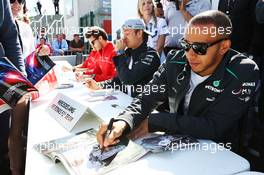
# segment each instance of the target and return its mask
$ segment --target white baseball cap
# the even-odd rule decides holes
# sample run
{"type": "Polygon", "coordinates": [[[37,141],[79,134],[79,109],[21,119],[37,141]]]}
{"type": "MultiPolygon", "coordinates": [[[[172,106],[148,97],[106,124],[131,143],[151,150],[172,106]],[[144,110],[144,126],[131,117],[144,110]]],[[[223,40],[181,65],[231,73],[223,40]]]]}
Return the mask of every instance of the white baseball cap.
{"type": "Polygon", "coordinates": [[[144,23],[141,19],[137,18],[134,18],[126,20],[122,26],[122,29],[132,29],[139,30],[143,30],[145,33],[150,34],[150,32],[146,30],[146,27],[144,23]]]}

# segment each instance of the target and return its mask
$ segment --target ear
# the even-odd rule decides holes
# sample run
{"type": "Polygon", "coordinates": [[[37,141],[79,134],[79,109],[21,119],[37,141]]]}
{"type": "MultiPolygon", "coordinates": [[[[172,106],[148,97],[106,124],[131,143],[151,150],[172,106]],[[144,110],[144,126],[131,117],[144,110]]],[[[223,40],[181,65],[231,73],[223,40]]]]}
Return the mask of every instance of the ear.
{"type": "Polygon", "coordinates": [[[223,55],[230,49],[231,45],[231,41],[228,39],[223,41],[222,41],[219,51],[220,54],[223,55]]]}
{"type": "Polygon", "coordinates": [[[136,34],[138,38],[143,38],[143,30],[139,30],[136,34]]]}
{"type": "Polygon", "coordinates": [[[98,39],[100,41],[104,40],[103,39],[102,36],[99,36],[98,39]]]}

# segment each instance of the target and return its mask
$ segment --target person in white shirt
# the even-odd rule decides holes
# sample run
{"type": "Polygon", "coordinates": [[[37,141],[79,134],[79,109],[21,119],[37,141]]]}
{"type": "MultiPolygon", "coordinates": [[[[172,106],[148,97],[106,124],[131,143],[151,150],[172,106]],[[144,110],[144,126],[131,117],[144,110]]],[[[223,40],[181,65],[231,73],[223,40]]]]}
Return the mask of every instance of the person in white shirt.
{"type": "Polygon", "coordinates": [[[155,49],[160,55],[160,60],[162,64],[164,62],[166,58],[164,53],[163,51],[166,35],[170,34],[169,33],[166,21],[164,20],[166,19],[160,18],[155,16],[154,4],[153,0],[138,0],[138,3],[137,8],[139,17],[143,20],[146,26],[146,27],[150,34],[149,36],[147,45],[155,49]]]}
{"type": "Polygon", "coordinates": [[[11,4],[11,8],[14,20],[15,20],[19,34],[19,41],[22,48],[22,58],[24,58],[24,59],[29,55],[35,50],[34,39],[33,33],[31,28],[29,24],[27,22],[29,21],[25,20],[27,10],[26,5],[26,1],[19,1],[17,0],[12,3],[11,4]]]}
{"type": "Polygon", "coordinates": [[[174,49],[179,50],[180,48],[181,50],[179,41],[183,36],[185,28],[189,20],[194,16],[200,13],[211,9],[211,5],[209,1],[210,0],[166,0],[164,3],[164,7],[165,17],[166,21],[167,21],[170,34],[166,38],[164,51],[166,55],[170,50],[174,49]]]}

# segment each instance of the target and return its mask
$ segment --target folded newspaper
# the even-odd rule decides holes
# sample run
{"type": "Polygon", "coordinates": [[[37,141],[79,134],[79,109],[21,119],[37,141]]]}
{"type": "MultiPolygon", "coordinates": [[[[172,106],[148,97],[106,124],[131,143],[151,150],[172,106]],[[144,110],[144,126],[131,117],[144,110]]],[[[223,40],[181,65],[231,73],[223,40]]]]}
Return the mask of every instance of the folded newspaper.
{"type": "Polygon", "coordinates": [[[34,145],[34,148],[39,152],[47,156],[52,159],[55,163],[60,162],[64,165],[68,172],[72,175],[97,175],[104,174],[112,170],[129,163],[133,162],[137,160],[149,152],[158,152],[165,151],[174,144],[179,144],[177,149],[183,146],[189,146],[198,143],[197,140],[187,136],[172,135],[168,135],[152,134],[140,139],[136,141],[131,141],[126,138],[122,138],[118,144],[107,148],[106,150],[102,151],[99,146],[96,140],[96,130],[91,129],[84,132],[74,135],[50,141],[34,145]]]}

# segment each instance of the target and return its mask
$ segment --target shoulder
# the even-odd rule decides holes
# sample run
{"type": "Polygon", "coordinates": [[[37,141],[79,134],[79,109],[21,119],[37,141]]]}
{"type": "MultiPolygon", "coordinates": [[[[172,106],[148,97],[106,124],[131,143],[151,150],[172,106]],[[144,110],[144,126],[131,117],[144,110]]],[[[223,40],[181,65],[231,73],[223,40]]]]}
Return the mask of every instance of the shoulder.
{"type": "Polygon", "coordinates": [[[147,47],[147,49],[145,53],[146,56],[151,56],[159,58],[159,56],[158,52],[154,49],[150,47],[147,47]]]}
{"type": "Polygon", "coordinates": [[[167,58],[167,64],[174,63],[178,61],[184,62],[184,64],[187,63],[186,56],[185,57],[185,52],[182,50],[172,50],[168,53],[167,58]]]}
{"type": "Polygon", "coordinates": [[[161,28],[167,27],[167,23],[165,19],[164,18],[156,17],[157,19],[157,26],[161,28]]]}
{"type": "Polygon", "coordinates": [[[191,12],[189,13],[194,13],[191,15],[195,15],[194,16],[201,12],[206,11],[211,9],[211,2],[210,4],[209,0],[193,0],[189,2],[190,4],[188,10],[191,12]]]}
{"type": "Polygon", "coordinates": [[[17,22],[19,26],[20,30],[28,31],[32,32],[32,30],[29,24],[23,21],[19,20],[17,20],[17,22]]]}
{"type": "Polygon", "coordinates": [[[226,57],[228,57],[229,61],[227,64],[226,69],[227,72],[236,79],[242,81],[245,79],[253,78],[254,79],[258,79],[259,69],[257,65],[253,60],[249,58],[245,55],[241,53],[237,52],[233,50],[231,50],[227,53],[226,57]]]}
{"type": "Polygon", "coordinates": [[[165,19],[160,17],[155,17],[157,18],[157,22],[163,24],[161,23],[166,23],[166,20],[165,19]]]}
{"type": "Polygon", "coordinates": [[[105,49],[107,53],[111,54],[115,54],[116,53],[116,49],[112,42],[110,42],[108,41],[104,49],[104,51],[105,49]]]}
{"type": "Polygon", "coordinates": [[[115,50],[115,47],[112,42],[108,41],[107,42],[107,43],[105,47],[106,48],[110,50],[115,50]]]}
{"type": "Polygon", "coordinates": [[[147,48],[146,52],[145,52],[140,55],[140,59],[142,63],[143,63],[147,62],[149,66],[150,65],[160,65],[160,59],[159,55],[156,50],[150,47],[147,47],[147,48]]]}
{"type": "Polygon", "coordinates": [[[198,4],[198,6],[202,6],[205,5],[210,6],[211,4],[209,0],[191,0],[190,3],[197,6],[198,4]]]}

